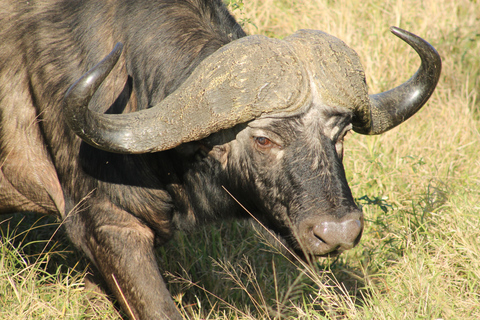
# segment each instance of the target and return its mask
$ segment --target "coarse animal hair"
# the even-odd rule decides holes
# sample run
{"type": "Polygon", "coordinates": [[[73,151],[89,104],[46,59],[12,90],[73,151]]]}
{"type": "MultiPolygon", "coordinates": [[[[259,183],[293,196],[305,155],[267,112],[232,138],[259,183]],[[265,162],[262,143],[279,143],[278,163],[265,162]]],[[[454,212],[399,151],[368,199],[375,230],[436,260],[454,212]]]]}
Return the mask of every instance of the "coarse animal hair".
{"type": "Polygon", "coordinates": [[[188,230],[212,220],[250,217],[248,213],[282,236],[293,250],[306,260],[338,254],[355,246],[362,236],[363,214],[356,205],[347,183],[343,166],[343,136],[352,129],[363,134],[378,134],[393,128],[415,113],[431,95],[440,75],[440,57],[425,40],[395,27],[393,32],[417,50],[423,62],[419,71],[403,85],[384,93],[369,95],[358,55],[339,39],[320,31],[302,30],[282,40],[259,36],[247,36],[220,0],[113,0],[109,1],[34,0],[26,2],[0,2],[0,62],[0,164],[0,213],[27,211],[59,215],[70,239],[93,263],[126,312],[134,319],[181,319],[156,263],[154,247],[165,244],[176,230],[188,230]]]}

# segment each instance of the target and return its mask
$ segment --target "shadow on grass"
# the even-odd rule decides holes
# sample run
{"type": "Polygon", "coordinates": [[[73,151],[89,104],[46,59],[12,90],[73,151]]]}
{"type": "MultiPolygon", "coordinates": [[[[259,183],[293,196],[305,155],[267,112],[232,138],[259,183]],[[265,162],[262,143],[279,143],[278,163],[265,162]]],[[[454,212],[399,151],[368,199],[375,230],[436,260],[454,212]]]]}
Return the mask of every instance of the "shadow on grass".
{"type": "MultiPolygon", "coordinates": [[[[203,227],[190,234],[179,233],[165,246],[157,249],[160,268],[169,284],[170,290],[185,316],[193,319],[212,318],[241,318],[264,319],[291,317],[297,318],[313,316],[314,317],[340,318],[353,313],[356,307],[363,305],[363,298],[367,293],[364,288],[362,272],[352,265],[342,256],[335,259],[321,259],[310,271],[304,268],[290,256],[273,240],[246,221],[230,221],[203,227]]],[[[8,241],[9,247],[16,248],[20,253],[26,264],[43,263],[42,269],[47,272],[67,277],[73,273],[85,275],[90,268],[89,263],[71,244],[54,217],[31,214],[0,215],[0,234],[2,238],[2,246],[8,241]],[[48,255],[48,259],[42,259],[43,255],[48,255]]]]}

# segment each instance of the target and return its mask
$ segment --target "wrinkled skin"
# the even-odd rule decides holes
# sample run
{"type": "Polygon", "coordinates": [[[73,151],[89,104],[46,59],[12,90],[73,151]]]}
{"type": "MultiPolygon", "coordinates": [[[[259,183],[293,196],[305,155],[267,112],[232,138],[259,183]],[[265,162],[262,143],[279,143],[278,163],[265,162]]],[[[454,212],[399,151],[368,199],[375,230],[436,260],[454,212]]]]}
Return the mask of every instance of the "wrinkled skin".
{"type": "Polygon", "coordinates": [[[325,106],[314,106],[305,114],[289,118],[263,118],[250,122],[224,149],[229,150],[225,167],[228,176],[226,186],[239,201],[257,215],[264,224],[281,234],[297,253],[318,256],[329,254],[337,254],[356,245],[360,238],[363,225],[362,214],[356,206],[347,183],[342,163],[343,151],[343,138],[351,128],[351,113],[347,110],[338,110],[325,106]],[[331,236],[329,232],[338,232],[338,236],[331,236]],[[331,230],[341,227],[345,230],[331,230]],[[323,225],[321,230],[316,226],[323,225]]]}

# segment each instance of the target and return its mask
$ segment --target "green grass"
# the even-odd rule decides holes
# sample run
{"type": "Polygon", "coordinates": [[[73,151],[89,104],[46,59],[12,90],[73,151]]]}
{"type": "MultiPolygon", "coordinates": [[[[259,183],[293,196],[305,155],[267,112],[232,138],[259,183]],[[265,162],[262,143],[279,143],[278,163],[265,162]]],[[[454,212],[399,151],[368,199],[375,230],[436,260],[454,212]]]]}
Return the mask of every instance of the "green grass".
{"type": "MultiPolygon", "coordinates": [[[[263,34],[282,38],[300,28],[320,29],[339,37],[358,52],[365,67],[371,94],[381,91],[403,82],[414,73],[419,63],[414,51],[388,31],[389,26],[395,25],[421,35],[436,47],[443,59],[443,72],[437,89],[425,107],[409,121],[385,134],[373,137],[350,134],[346,140],[344,162],[352,192],[362,206],[366,220],[365,234],[357,247],[334,260],[324,259],[310,269],[291,261],[290,257],[275,240],[258,226],[245,222],[230,222],[202,228],[190,235],[180,234],[157,253],[172,293],[186,317],[195,319],[480,319],[480,96],[480,4],[476,1],[419,0],[403,1],[354,0],[342,1],[244,0],[233,9],[249,33],[263,34]]],[[[0,319],[82,319],[88,309],[93,319],[116,319],[120,317],[106,297],[98,297],[103,303],[102,308],[92,305],[82,284],[87,264],[66,243],[59,232],[52,238],[58,225],[50,219],[16,215],[1,223],[0,296],[0,319]]]]}
{"type": "Polygon", "coordinates": [[[108,314],[112,315],[112,319],[117,318],[117,314],[110,302],[103,295],[97,298],[107,302],[105,307],[97,310],[89,297],[96,298],[93,293],[85,292],[83,282],[86,272],[86,261],[70,247],[65,237],[57,232],[59,225],[52,217],[43,217],[39,215],[16,215],[1,216],[0,233],[0,319],[79,319],[83,317],[87,309],[91,309],[90,313],[98,318],[106,319],[108,314]]]}

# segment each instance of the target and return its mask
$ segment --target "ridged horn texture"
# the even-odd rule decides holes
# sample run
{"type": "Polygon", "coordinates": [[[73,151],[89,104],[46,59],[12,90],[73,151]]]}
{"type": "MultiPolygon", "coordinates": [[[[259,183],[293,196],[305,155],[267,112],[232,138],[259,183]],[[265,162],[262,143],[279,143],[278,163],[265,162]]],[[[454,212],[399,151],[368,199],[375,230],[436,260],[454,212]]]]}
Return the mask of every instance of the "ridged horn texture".
{"type": "MultiPolygon", "coordinates": [[[[433,92],[439,80],[441,69],[441,60],[436,50],[424,40],[402,29],[391,27],[392,32],[413,47],[421,58],[421,66],[411,79],[394,89],[378,94],[368,95],[364,72],[357,54],[340,40],[321,31],[301,30],[283,40],[271,39],[261,36],[251,36],[242,38],[226,45],[201,62],[188,78],[177,90],[155,105],[140,111],[124,114],[101,114],[87,108],[91,98],[115,65],[121,54],[123,45],[118,44],[111,53],[69,88],[64,99],[64,106],[67,122],[74,132],[86,142],[98,148],[112,152],[131,154],[164,151],[184,143],[204,138],[215,132],[267,115],[278,117],[300,114],[317,103],[322,103],[334,108],[338,107],[350,109],[353,114],[353,130],[362,134],[379,134],[391,129],[415,114],[425,103],[433,92]]],[[[98,110],[107,108],[93,107],[98,110]]]]}
{"type": "Polygon", "coordinates": [[[354,115],[357,110],[368,108],[370,102],[363,68],[356,52],[347,46],[344,42],[333,36],[321,31],[315,30],[300,30],[284,39],[284,40],[292,45],[300,60],[304,62],[306,69],[308,70],[314,94],[313,104],[326,106],[333,108],[350,109],[354,115]]]}
{"type": "Polygon", "coordinates": [[[362,134],[378,134],[388,131],[403,122],[417,112],[426,102],[433,92],[439,80],[441,69],[441,60],[439,54],[429,43],[415,35],[399,28],[392,27],[391,31],[414,48],[421,58],[421,65],[413,77],[401,85],[391,90],[378,94],[368,95],[364,72],[357,54],[339,39],[320,31],[312,30],[301,30],[284,39],[291,44],[297,54],[304,63],[310,75],[318,97],[318,102],[329,106],[333,108],[338,107],[349,109],[353,112],[353,130],[362,134]]]}
{"type": "Polygon", "coordinates": [[[226,45],[204,60],[181,86],[158,104],[137,112],[122,114],[101,114],[89,109],[88,105],[93,95],[114,66],[121,53],[122,45],[118,44],[110,54],[78,80],[67,92],[64,99],[64,107],[67,122],[73,131],[86,142],[98,148],[112,152],[131,154],[162,151],[173,148],[183,143],[201,139],[213,133],[254,119],[265,113],[293,114],[301,113],[311,100],[310,86],[305,69],[288,44],[283,41],[260,36],[249,36],[235,41],[226,45]]]}
{"type": "Polygon", "coordinates": [[[413,48],[417,52],[421,59],[421,65],[415,74],[407,81],[401,85],[390,90],[382,93],[370,95],[371,104],[369,108],[360,109],[356,112],[356,116],[353,123],[353,130],[362,134],[381,134],[397,126],[415,114],[427,101],[432,94],[439,80],[441,72],[441,59],[437,51],[427,42],[421,38],[409,32],[396,27],[391,27],[391,32],[403,40],[413,48]]]}

